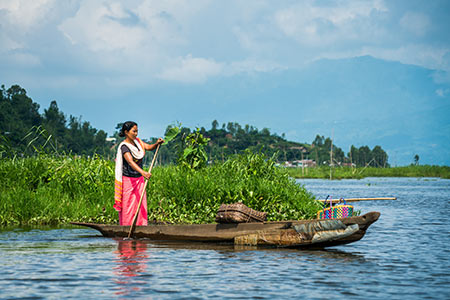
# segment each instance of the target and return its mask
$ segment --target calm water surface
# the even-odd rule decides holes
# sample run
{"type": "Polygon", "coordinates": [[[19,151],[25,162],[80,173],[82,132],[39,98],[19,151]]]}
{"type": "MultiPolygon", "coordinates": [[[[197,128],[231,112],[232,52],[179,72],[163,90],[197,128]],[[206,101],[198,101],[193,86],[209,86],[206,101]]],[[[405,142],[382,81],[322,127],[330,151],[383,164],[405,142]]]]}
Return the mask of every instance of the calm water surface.
{"type": "Polygon", "coordinates": [[[53,228],[13,228],[0,230],[0,299],[7,299],[112,299],[132,298],[147,299],[203,299],[207,298],[230,299],[252,298],[257,299],[285,299],[292,298],[315,299],[405,299],[450,299],[450,248],[449,244],[450,180],[406,178],[369,178],[362,180],[329,181],[325,180],[304,180],[298,181],[320,198],[324,198],[329,194],[336,198],[397,196],[397,201],[374,201],[353,203],[363,213],[371,211],[381,211],[381,218],[370,227],[365,237],[357,243],[316,251],[285,250],[281,249],[260,250],[221,245],[195,244],[162,244],[146,240],[130,241],[116,240],[102,237],[94,230],[75,227],[53,228]]]}

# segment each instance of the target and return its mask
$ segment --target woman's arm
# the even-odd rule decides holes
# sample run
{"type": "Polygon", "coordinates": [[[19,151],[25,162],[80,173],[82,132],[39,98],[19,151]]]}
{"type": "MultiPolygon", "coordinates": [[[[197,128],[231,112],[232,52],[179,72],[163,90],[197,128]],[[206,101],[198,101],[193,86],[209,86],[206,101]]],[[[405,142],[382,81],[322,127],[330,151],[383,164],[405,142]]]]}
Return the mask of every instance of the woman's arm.
{"type": "Polygon", "coordinates": [[[147,179],[150,179],[151,175],[151,173],[145,171],[137,165],[134,161],[130,152],[126,152],[124,155],[124,157],[125,159],[132,168],[143,176],[147,179]]]}
{"type": "Polygon", "coordinates": [[[143,142],[145,150],[150,151],[156,149],[156,147],[160,144],[164,143],[164,140],[161,138],[159,138],[156,143],[152,144],[148,144],[144,142],[143,142]]]}

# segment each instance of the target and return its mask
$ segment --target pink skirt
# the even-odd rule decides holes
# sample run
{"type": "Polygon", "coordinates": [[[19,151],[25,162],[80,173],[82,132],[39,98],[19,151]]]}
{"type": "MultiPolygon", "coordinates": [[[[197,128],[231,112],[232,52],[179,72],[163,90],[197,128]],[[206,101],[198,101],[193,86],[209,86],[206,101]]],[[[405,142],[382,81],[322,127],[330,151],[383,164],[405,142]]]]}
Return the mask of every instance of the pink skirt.
{"type": "MultiPolygon", "coordinates": [[[[122,225],[129,226],[131,225],[138,206],[142,191],[144,187],[145,183],[144,177],[140,177],[136,178],[123,176],[122,179],[123,184],[122,189],[122,209],[119,213],[119,224],[122,225]]],[[[136,225],[148,225],[147,216],[147,204],[146,193],[145,191],[143,198],[136,224],[136,225]]]]}

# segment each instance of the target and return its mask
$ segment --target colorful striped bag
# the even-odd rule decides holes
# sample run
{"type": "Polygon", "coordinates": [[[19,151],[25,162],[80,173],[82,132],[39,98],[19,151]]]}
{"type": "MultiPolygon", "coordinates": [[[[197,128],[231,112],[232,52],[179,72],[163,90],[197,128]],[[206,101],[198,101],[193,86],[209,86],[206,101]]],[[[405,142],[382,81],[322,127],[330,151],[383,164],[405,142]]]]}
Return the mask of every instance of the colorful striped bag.
{"type": "Polygon", "coordinates": [[[327,196],[327,197],[324,202],[324,207],[322,210],[318,211],[317,216],[318,219],[329,219],[342,218],[351,217],[353,214],[353,206],[351,205],[347,205],[344,198],[340,198],[339,204],[333,207],[332,200],[330,196],[327,196]],[[330,198],[329,203],[330,201],[330,207],[326,208],[326,204],[329,197],[330,198]],[[340,204],[342,201],[344,204],[340,204]]]}

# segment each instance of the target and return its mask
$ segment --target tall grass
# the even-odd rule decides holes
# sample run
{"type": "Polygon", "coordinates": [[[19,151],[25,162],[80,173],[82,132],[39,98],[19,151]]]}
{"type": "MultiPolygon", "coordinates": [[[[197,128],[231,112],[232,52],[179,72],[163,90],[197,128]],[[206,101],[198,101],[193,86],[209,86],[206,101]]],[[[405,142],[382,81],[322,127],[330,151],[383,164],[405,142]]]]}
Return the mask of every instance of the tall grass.
{"type": "MultiPolygon", "coordinates": [[[[340,167],[336,167],[331,170],[331,175],[332,179],[359,179],[367,177],[437,177],[450,179],[450,166],[413,165],[400,167],[380,168],[368,167],[362,168],[340,167]]],[[[311,178],[330,179],[330,167],[318,167],[316,168],[305,168],[302,173],[302,168],[288,168],[287,171],[289,175],[295,178],[311,178]]]]}
{"type": "Polygon", "coordinates": [[[113,164],[98,157],[88,158],[80,158],[67,156],[61,157],[54,157],[46,155],[41,155],[36,157],[5,159],[0,160],[0,176],[1,180],[0,187],[0,224],[4,225],[11,224],[53,224],[64,223],[75,220],[84,221],[111,222],[114,220],[113,211],[108,200],[112,197],[114,192],[109,183],[114,181],[113,164]]]}
{"type": "MultiPolygon", "coordinates": [[[[221,203],[229,203],[240,201],[252,208],[267,212],[270,220],[313,218],[319,207],[313,200],[313,196],[300,186],[283,170],[275,167],[273,161],[257,154],[248,153],[233,158],[221,164],[217,164],[197,171],[175,166],[157,167],[153,169],[153,175],[148,186],[149,219],[179,223],[196,223],[213,222],[217,210],[221,203]]],[[[99,157],[84,158],[69,156],[40,155],[26,158],[0,159],[0,225],[23,224],[56,224],[77,221],[104,223],[117,223],[117,213],[112,207],[114,200],[114,163],[99,157]]]]}

